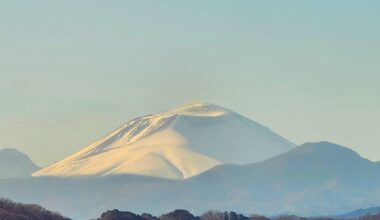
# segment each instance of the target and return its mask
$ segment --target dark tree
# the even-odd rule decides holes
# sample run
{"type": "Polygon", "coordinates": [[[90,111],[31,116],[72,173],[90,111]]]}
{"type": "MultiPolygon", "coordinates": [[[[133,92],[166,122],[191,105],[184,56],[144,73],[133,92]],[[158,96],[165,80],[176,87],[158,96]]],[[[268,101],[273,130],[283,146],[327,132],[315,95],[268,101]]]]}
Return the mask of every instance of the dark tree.
{"type": "Polygon", "coordinates": [[[175,211],[165,214],[162,215],[158,218],[161,220],[200,220],[200,217],[196,217],[186,210],[175,210],[175,211]]]}
{"type": "Polygon", "coordinates": [[[250,217],[247,217],[241,214],[238,214],[234,212],[226,212],[212,211],[208,211],[201,216],[201,220],[270,220],[262,216],[260,216],[254,215],[250,217]]]}
{"type": "Polygon", "coordinates": [[[126,212],[115,209],[115,210],[108,211],[102,214],[99,220],[144,220],[142,217],[131,212],[126,212]]]}

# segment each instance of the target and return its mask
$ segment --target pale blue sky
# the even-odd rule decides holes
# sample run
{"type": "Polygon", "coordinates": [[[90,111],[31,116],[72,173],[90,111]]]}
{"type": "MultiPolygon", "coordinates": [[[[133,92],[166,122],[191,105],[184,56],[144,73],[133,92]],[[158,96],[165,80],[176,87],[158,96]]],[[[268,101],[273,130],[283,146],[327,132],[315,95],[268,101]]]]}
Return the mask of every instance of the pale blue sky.
{"type": "Polygon", "coordinates": [[[375,0],[255,1],[136,1],[24,1],[10,0],[0,2],[0,147],[15,147],[30,155],[35,162],[42,165],[58,160],[76,151],[129,120],[140,115],[164,110],[195,100],[199,100],[225,106],[267,126],[288,139],[298,144],[308,141],[329,140],[352,148],[371,160],[380,160],[380,97],[380,1],[375,0]]]}

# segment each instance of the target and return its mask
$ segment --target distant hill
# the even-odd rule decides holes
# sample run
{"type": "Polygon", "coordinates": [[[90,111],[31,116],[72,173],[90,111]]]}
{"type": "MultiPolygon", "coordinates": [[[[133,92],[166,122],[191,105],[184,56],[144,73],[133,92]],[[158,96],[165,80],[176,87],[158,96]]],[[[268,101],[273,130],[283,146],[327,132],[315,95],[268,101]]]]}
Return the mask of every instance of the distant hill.
{"type": "Polygon", "coordinates": [[[292,150],[262,162],[245,165],[221,165],[213,168],[201,174],[188,179],[174,180],[134,175],[113,175],[101,177],[39,177],[17,180],[0,180],[0,196],[11,198],[18,201],[40,204],[50,209],[58,211],[76,219],[83,219],[96,218],[105,210],[119,209],[141,213],[148,210],[155,215],[177,209],[187,209],[198,215],[208,210],[234,210],[240,213],[258,213],[269,216],[284,214],[293,214],[303,216],[329,216],[347,212],[362,207],[372,207],[380,204],[380,165],[363,158],[355,152],[345,147],[327,142],[307,143],[297,147],[292,150]]]}
{"type": "Polygon", "coordinates": [[[375,215],[380,214],[380,206],[376,206],[378,207],[373,207],[365,209],[359,209],[354,211],[339,215],[334,216],[334,217],[339,218],[357,218],[369,215],[375,215]]]}
{"type": "Polygon", "coordinates": [[[28,156],[22,153],[15,149],[11,149],[10,148],[6,149],[0,150],[0,179],[3,178],[13,178],[26,177],[31,176],[32,173],[39,169],[31,160],[28,156]]]}
{"type": "MultiPolygon", "coordinates": [[[[214,199],[222,201],[213,203],[213,207],[222,207],[226,210],[230,205],[236,210],[247,210],[251,207],[260,207],[259,213],[267,214],[273,212],[273,205],[278,213],[289,213],[303,215],[316,215],[340,212],[365,206],[370,206],[380,201],[380,165],[363,158],[358,154],[348,148],[328,142],[305,143],[290,151],[262,162],[243,166],[229,165],[221,165],[214,168],[189,180],[194,187],[196,183],[199,187],[210,186],[209,192],[204,195],[212,194],[214,199]],[[224,195],[220,192],[229,192],[224,195]]],[[[207,199],[200,196],[200,200],[207,199]]]]}
{"type": "Polygon", "coordinates": [[[37,205],[27,204],[29,205],[19,203],[15,203],[9,200],[4,199],[0,199],[0,219],[3,220],[71,220],[68,218],[62,217],[60,214],[49,211],[37,205]]]}

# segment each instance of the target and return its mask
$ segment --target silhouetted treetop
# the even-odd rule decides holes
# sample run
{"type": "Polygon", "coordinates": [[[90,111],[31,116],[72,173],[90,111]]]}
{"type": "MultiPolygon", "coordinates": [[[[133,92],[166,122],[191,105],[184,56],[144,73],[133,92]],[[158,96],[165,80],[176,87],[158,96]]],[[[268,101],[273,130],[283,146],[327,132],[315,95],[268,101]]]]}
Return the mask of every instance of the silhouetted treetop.
{"type": "Polygon", "coordinates": [[[188,211],[186,210],[181,210],[179,209],[172,212],[165,214],[162,215],[158,218],[161,220],[200,220],[200,217],[197,217],[193,215],[188,211]]]}

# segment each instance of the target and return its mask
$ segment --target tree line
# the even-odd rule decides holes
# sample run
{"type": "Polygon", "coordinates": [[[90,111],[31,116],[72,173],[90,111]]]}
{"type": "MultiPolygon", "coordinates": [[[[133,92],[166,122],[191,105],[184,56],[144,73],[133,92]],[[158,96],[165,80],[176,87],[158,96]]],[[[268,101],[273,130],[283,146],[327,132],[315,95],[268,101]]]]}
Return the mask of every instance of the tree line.
{"type": "MultiPolygon", "coordinates": [[[[159,216],[154,216],[150,214],[146,213],[139,215],[132,212],[122,211],[115,209],[102,213],[100,217],[94,220],[338,220],[337,218],[325,217],[317,217],[311,218],[295,216],[291,215],[287,216],[280,216],[268,218],[268,217],[257,215],[253,215],[247,216],[233,212],[208,211],[199,216],[195,216],[188,211],[179,209],[159,216]]],[[[16,203],[9,200],[0,198],[0,220],[71,220],[71,219],[64,217],[58,213],[47,210],[37,205],[31,204],[16,203]]],[[[369,215],[350,220],[380,220],[380,213],[376,215],[369,215]]]]}
{"type": "MultiPolygon", "coordinates": [[[[233,212],[208,211],[200,216],[195,216],[186,210],[176,210],[172,212],[155,217],[150,214],[145,213],[141,215],[136,214],[131,212],[121,211],[116,209],[104,212],[97,220],[340,220],[343,218],[320,217],[316,217],[310,218],[291,215],[273,217],[269,218],[264,216],[256,215],[247,216],[233,212]]],[[[369,215],[354,219],[349,220],[380,220],[380,213],[376,215],[369,215]]]]}

